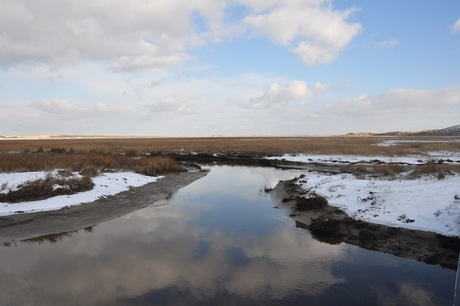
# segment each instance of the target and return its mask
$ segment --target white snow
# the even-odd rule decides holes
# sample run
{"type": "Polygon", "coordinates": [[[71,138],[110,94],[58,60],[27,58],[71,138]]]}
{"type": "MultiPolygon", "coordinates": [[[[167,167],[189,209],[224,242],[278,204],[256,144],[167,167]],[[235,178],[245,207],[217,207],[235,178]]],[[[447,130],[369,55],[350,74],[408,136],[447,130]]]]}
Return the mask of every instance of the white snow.
{"type": "Polygon", "coordinates": [[[354,219],[397,227],[429,231],[449,236],[460,236],[460,175],[452,175],[440,180],[433,176],[426,176],[419,179],[405,179],[393,180],[381,178],[363,179],[357,178],[351,174],[328,174],[311,172],[298,182],[304,189],[315,192],[327,198],[330,205],[337,207],[354,219]]]}
{"type": "Polygon", "coordinates": [[[432,151],[434,152],[429,152],[427,156],[416,155],[410,156],[372,156],[350,155],[334,155],[312,154],[302,154],[294,155],[286,154],[282,156],[277,156],[267,157],[267,159],[274,160],[283,160],[295,162],[314,163],[312,162],[327,163],[337,163],[341,164],[348,163],[373,163],[376,161],[386,163],[400,163],[412,165],[423,164],[431,161],[444,160],[448,159],[452,160],[452,163],[460,163],[460,153],[444,151],[432,151]]]}
{"type": "MultiPolygon", "coordinates": [[[[337,207],[354,219],[397,227],[429,231],[449,236],[460,236],[460,174],[450,175],[441,180],[436,179],[436,175],[426,176],[416,179],[402,177],[398,179],[384,177],[360,179],[351,174],[334,174],[314,172],[308,172],[305,178],[299,182],[304,189],[315,192],[327,198],[330,205],[337,207]]],[[[460,153],[437,151],[424,156],[385,157],[379,156],[333,155],[285,155],[281,157],[268,157],[274,159],[309,163],[313,162],[328,163],[371,163],[375,160],[386,163],[403,163],[416,165],[439,159],[453,159],[453,163],[460,163],[460,153]]]]}
{"type": "MultiPolygon", "coordinates": [[[[113,173],[105,173],[93,178],[94,188],[89,191],[71,195],[58,196],[43,200],[18,203],[0,203],[0,215],[9,215],[21,212],[34,212],[60,209],[64,207],[82,204],[92,202],[100,198],[116,194],[127,190],[131,187],[138,187],[156,181],[163,177],[159,176],[155,177],[147,176],[131,172],[115,172],[113,173]]],[[[0,193],[5,193],[11,190],[15,190],[18,186],[26,182],[43,178],[50,174],[49,172],[27,172],[25,173],[0,173],[0,193]]],[[[53,171],[52,175],[57,175],[53,171]]]]}
{"type": "Polygon", "coordinates": [[[416,139],[418,140],[398,139],[391,139],[389,140],[385,140],[375,144],[377,146],[384,146],[382,147],[391,146],[395,146],[400,144],[401,143],[455,143],[460,142],[460,139],[455,139],[435,140],[424,140],[416,139]]]}

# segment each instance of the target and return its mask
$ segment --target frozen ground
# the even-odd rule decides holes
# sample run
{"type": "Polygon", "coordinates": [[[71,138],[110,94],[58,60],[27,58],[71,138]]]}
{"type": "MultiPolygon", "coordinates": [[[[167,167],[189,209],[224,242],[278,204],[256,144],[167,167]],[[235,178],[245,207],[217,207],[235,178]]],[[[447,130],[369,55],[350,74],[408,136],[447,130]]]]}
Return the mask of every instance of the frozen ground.
{"type": "Polygon", "coordinates": [[[424,140],[416,139],[412,140],[394,139],[388,139],[390,140],[385,140],[380,142],[374,145],[381,146],[396,146],[400,144],[401,143],[456,143],[460,142],[460,139],[454,139],[434,140],[424,140]]]}
{"type": "MultiPolygon", "coordinates": [[[[446,176],[443,180],[438,180],[435,175],[422,177],[418,179],[408,179],[374,178],[360,179],[351,174],[330,174],[310,172],[298,182],[304,189],[315,192],[327,198],[330,205],[340,208],[354,219],[393,226],[434,232],[448,236],[460,236],[460,174],[446,176]]],[[[303,155],[292,156],[286,155],[278,158],[292,161],[305,162],[355,163],[359,161],[370,162],[376,159],[386,162],[398,162],[412,164],[419,164],[428,161],[429,157],[416,156],[412,157],[391,158],[385,157],[303,155]]],[[[438,152],[437,156],[444,159],[452,153],[442,154],[438,152]]]]}
{"type": "Polygon", "coordinates": [[[283,156],[279,156],[267,157],[267,159],[274,160],[283,160],[297,162],[310,162],[333,163],[338,163],[342,164],[347,163],[373,163],[377,162],[390,163],[399,163],[411,165],[425,164],[430,161],[437,162],[441,160],[444,162],[455,164],[460,164],[460,153],[456,152],[440,151],[433,151],[424,156],[419,155],[407,156],[371,156],[349,155],[334,155],[308,154],[291,155],[287,154],[283,156]]]}
{"type": "MultiPolygon", "coordinates": [[[[129,189],[129,187],[138,187],[155,181],[162,177],[154,177],[146,176],[130,172],[117,172],[113,173],[104,173],[92,179],[95,185],[93,189],[89,191],[71,195],[58,196],[43,200],[18,203],[13,204],[0,202],[0,215],[9,215],[22,212],[24,213],[51,210],[56,210],[68,206],[76,205],[95,201],[100,198],[116,194],[129,189]]],[[[43,178],[50,174],[48,172],[28,172],[24,173],[0,173],[0,193],[4,193],[15,189],[20,185],[26,182],[43,178]]]]}

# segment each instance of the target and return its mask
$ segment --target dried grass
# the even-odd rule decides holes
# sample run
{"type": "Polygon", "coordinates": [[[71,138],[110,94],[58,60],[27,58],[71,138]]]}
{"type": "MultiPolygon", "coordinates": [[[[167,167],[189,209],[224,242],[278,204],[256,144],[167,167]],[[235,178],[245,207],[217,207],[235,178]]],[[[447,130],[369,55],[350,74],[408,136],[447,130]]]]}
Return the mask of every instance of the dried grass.
{"type": "MultiPolygon", "coordinates": [[[[216,153],[233,156],[256,157],[290,154],[335,154],[373,156],[405,156],[415,154],[427,156],[429,152],[438,151],[460,152],[460,143],[456,137],[395,137],[367,136],[363,137],[349,136],[335,137],[206,137],[184,138],[159,138],[151,137],[137,138],[133,137],[53,139],[0,140],[0,172],[18,171],[49,170],[59,168],[67,168],[73,171],[93,172],[95,176],[100,169],[121,169],[132,170],[143,173],[157,173],[172,171],[178,171],[179,167],[173,161],[153,160],[161,157],[195,153],[211,154],[216,153]],[[410,142],[401,142],[394,146],[381,146],[375,145],[387,140],[401,140],[410,142]]],[[[401,170],[401,166],[396,164],[390,164],[381,166],[372,166],[373,170],[357,169],[357,173],[376,172],[385,175],[398,174],[401,170]]]]}
{"type": "Polygon", "coordinates": [[[353,173],[358,176],[365,177],[363,176],[381,177],[379,176],[392,177],[396,177],[404,171],[404,167],[400,164],[394,163],[387,163],[389,164],[375,165],[361,165],[363,164],[358,165],[353,168],[353,173]]]}
{"type": "Polygon", "coordinates": [[[140,156],[147,153],[161,154],[198,153],[219,153],[231,155],[260,156],[304,153],[315,154],[356,154],[370,156],[374,155],[393,156],[402,156],[410,154],[426,154],[432,151],[443,151],[460,152],[460,142],[451,142],[459,139],[454,137],[399,137],[367,136],[363,137],[349,136],[337,136],[335,137],[218,137],[162,138],[146,137],[142,138],[128,137],[109,138],[69,139],[9,140],[0,140],[0,153],[13,151],[28,152],[52,151],[63,154],[75,151],[81,152],[114,153],[123,154],[127,156],[140,156]],[[407,140],[411,142],[403,142],[393,146],[377,146],[376,144],[386,140],[407,140]]]}
{"type": "Polygon", "coordinates": [[[446,176],[451,175],[455,173],[460,173],[460,165],[439,164],[439,163],[430,162],[423,165],[417,167],[410,175],[414,178],[419,178],[423,176],[429,176],[427,175],[436,176],[436,178],[440,180],[445,178],[446,176]]]}
{"type": "Polygon", "coordinates": [[[5,194],[0,194],[0,202],[16,203],[26,201],[39,200],[61,195],[69,195],[85,191],[91,190],[94,186],[91,178],[86,176],[78,178],[74,177],[66,178],[58,177],[54,177],[50,174],[43,179],[28,182],[19,187],[17,190],[13,190],[5,194]]]}
{"type": "Polygon", "coordinates": [[[126,170],[155,175],[168,172],[174,172],[181,171],[181,167],[172,158],[163,156],[146,156],[136,157],[128,156],[116,153],[111,154],[95,150],[88,151],[90,152],[58,153],[47,151],[42,151],[34,153],[0,154],[0,172],[49,171],[55,169],[68,169],[72,171],[77,171],[86,176],[97,176],[100,170],[109,169],[126,170]]]}

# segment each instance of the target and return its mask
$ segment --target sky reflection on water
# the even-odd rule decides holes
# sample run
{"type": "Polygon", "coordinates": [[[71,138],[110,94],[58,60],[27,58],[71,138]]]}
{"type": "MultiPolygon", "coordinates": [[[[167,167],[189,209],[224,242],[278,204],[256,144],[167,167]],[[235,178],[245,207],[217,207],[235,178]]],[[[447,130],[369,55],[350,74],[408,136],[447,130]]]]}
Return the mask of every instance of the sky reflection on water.
{"type": "Polygon", "coordinates": [[[299,173],[270,169],[220,166],[214,167],[208,176],[181,190],[164,207],[148,207],[115,220],[96,225],[91,232],[80,231],[53,244],[18,243],[16,247],[0,248],[0,290],[2,302],[9,305],[229,305],[265,305],[276,304],[303,305],[308,304],[327,305],[452,305],[455,272],[382,253],[367,251],[347,244],[331,245],[316,241],[304,230],[295,228],[294,222],[281,211],[274,208],[270,197],[261,191],[265,187],[273,187],[278,180],[291,178],[299,173]]]}

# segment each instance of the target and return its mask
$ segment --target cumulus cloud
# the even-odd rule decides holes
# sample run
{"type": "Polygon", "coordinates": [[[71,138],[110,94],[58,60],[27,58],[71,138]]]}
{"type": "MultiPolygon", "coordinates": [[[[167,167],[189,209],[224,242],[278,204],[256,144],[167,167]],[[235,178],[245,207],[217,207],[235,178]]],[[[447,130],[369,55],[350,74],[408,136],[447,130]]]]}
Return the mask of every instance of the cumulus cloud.
{"type": "Polygon", "coordinates": [[[455,23],[453,26],[452,31],[454,33],[460,33],[460,17],[455,23]]]}
{"type": "Polygon", "coordinates": [[[319,92],[327,90],[334,86],[331,84],[323,84],[319,82],[315,83],[313,87],[309,88],[306,82],[298,80],[291,81],[287,86],[280,85],[277,83],[272,83],[267,90],[262,96],[254,98],[249,101],[249,108],[256,109],[262,109],[271,107],[279,104],[291,102],[306,102],[310,98],[319,92]]]}
{"type": "Polygon", "coordinates": [[[9,67],[18,65],[45,64],[53,71],[76,65],[81,61],[91,61],[100,62],[115,70],[132,70],[163,67],[176,67],[191,59],[189,49],[208,43],[219,42],[227,38],[239,37],[248,30],[267,37],[287,47],[304,62],[309,65],[332,62],[361,29],[360,24],[346,22],[348,18],[354,10],[334,10],[328,0],[297,0],[288,2],[279,0],[262,1],[246,0],[204,0],[184,2],[180,0],[160,1],[137,0],[133,1],[113,0],[109,1],[99,0],[89,1],[65,0],[54,3],[44,0],[29,1],[25,0],[7,0],[2,2],[0,14],[0,67],[9,67]],[[235,19],[227,18],[234,2],[249,8],[248,13],[235,19]]]}
{"type": "Polygon", "coordinates": [[[0,65],[5,66],[28,63],[47,63],[57,68],[77,62],[82,59],[107,62],[114,69],[133,69],[179,65],[189,57],[183,52],[189,44],[193,44],[200,39],[199,34],[194,31],[192,24],[192,15],[198,14],[209,28],[218,26],[223,7],[224,0],[203,0],[184,3],[178,0],[164,1],[150,1],[144,0],[130,1],[114,0],[110,1],[98,0],[87,2],[68,0],[51,3],[45,0],[32,1],[20,0],[14,1],[8,0],[3,2],[0,14],[0,65]]]}
{"type": "Polygon", "coordinates": [[[253,8],[254,12],[250,15],[244,18],[243,22],[250,26],[255,33],[260,33],[268,36],[279,44],[288,46],[293,53],[298,56],[301,61],[310,66],[325,63],[329,63],[335,60],[341,52],[361,30],[361,25],[358,23],[350,23],[346,21],[355,10],[353,8],[341,11],[333,9],[329,1],[311,0],[313,1],[294,1],[287,3],[280,1],[269,1],[263,5],[251,0],[248,1],[243,0],[239,1],[253,8]]]}

